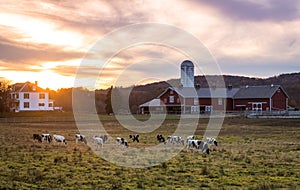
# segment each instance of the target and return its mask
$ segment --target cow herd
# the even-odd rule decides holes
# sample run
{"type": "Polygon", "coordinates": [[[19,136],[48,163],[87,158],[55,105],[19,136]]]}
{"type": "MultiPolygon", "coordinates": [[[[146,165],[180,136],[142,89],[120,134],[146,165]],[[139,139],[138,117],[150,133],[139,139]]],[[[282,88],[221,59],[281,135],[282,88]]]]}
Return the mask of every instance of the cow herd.
{"type": "Polygon", "coordinates": [[[175,145],[173,144],[185,145],[186,149],[186,150],[190,150],[192,152],[196,151],[194,150],[199,150],[203,152],[204,153],[209,154],[210,152],[209,145],[212,146],[218,146],[218,144],[215,138],[208,137],[204,140],[206,141],[196,140],[194,135],[188,136],[187,137],[185,142],[184,144],[184,139],[180,136],[168,136],[166,141],[165,138],[160,134],[157,135],[157,140],[159,143],[170,144],[175,145]]]}
{"type": "MultiPolygon", "coordinates": [[[[202,152],[203,153],[210,154],[210,146],[218,146],[218,144],[215,138],[213,138],[207,137],[204,141],[200,140],[196,140],[194,135],[189,136],[188,135],[184,141],[184,138],[180,136],[168,136],[166,139],[162,134],[158,134],[156,137],[157,141],[160,143],[172,145],[178,145],[185,146],[186,150],[190,150],[192,152],[197,151],[197,150],[202,152]]],[[[67,145],[67,142],[64,136],[55,134],[51,136],[50,134],[33,134],[33,139],[36,141],[43,143],[43,142],[50,143],[53,141],[54,146],[57,142],[67,145]]],[[[103,148],[104,144],[104,143],[108,141],[108,136],[106,135],[101,135],[99,136],[95,135],[92,137],[92,141],[96,147],[96,149],[103,148]]],[[[128,141],[123,137],[117,137],[115,140],[117,144],[118,145],[127,148],[129,145],[128,141]]],[[[85,144],[87,144],[87,139],[84,135],[78,134],[75,135],[75,139],[76,145],[79,141],[85,144]]],[[[138,143],[140,142],[138,133],[133,135],[129,135],[129,140],[130,138],[132,142],[136,142],[138,143]]]]}

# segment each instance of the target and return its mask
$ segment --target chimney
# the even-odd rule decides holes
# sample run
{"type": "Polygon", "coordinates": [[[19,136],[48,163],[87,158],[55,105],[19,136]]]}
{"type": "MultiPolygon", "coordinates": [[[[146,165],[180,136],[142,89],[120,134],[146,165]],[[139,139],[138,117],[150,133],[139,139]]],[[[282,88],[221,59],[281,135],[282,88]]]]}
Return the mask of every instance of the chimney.
{"type": "Polygon", "coordinates": [[[38,82],[36,80],[35,83],[32,87],[32,90],[35,91],[37,90],[37,86],[38,82]]]}

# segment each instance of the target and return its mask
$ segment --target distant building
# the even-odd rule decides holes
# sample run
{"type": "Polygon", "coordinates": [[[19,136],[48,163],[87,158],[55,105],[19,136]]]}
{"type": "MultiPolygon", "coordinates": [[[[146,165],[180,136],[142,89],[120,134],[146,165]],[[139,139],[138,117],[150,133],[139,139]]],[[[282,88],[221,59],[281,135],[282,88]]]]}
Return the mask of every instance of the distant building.
{"type": "Polygon", "coordinates": [[[172,113],[176,114],[185,113],[189,114],[196,113],[205,113],[213,111],[252,111],[256,112],[263,111],[285,111],[288,107],[288,96],[284,89],[279,85],[249,86],[238,88],[234,88],[231,86],[224,88],[202,88],[199,86],[194,87],[194,64],[190,61],[184,61],[181,65],[181,87],[177,88],[173,87],[169,87],[162,92],[157,98],[143,104],[139,106],[140,113],[145,114],[150,113],[148,112],[159,113],[165,111],[168,113],[172,113]]]}
{"type": "Polygon", "coordinates": [[[17,83],[13,85],[10,94],[10,111],[14,112],[25,111],[53,111],[54,109],[54,101],[50,99],[49,98],[49,93],[45,90],[39,87],[37,82],[34,83],[36,84],[29,83],[31,82],[28,82],[24,83],[17,83]]]}

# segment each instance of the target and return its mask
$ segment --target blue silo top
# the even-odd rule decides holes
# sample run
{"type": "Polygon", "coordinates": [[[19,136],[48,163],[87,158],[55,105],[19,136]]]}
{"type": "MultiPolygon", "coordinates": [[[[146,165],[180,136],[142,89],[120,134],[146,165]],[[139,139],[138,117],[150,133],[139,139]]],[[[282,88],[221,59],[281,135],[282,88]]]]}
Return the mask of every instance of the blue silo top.
{"type": "Polygon", "coordinates": [[[194,67],[194,65],[190,60],[186,60],[182,62],[181,67],[194,67]]]}

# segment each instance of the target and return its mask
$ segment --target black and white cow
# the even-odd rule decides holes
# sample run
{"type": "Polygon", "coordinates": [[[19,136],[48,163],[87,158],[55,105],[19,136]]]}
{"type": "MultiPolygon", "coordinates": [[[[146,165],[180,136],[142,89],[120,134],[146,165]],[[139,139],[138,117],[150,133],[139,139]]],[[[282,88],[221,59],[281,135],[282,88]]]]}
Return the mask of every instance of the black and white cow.
{"type": "Polygon", "coordinates": [[[195,136],[193,135],[189,136],[186,138],[186,143],[190,140],[194,140],[195,138],[195,136]]]}
{"type": "Polygon", "coordinates": [[[102,135],[99,137],[103,139],[103,143],[107,142],[108,141],[108,137],[105,133],[105,135],[102,135]]]}
{"type": "Polygon", "coordinates": [[[128,143],[126,139],[125,138],[117,137],[116,140],[119,145],[123,145],[124,147],[128,147],[128,143]]]}
{"type": "Polygon", "coordinates": [[[210,154],[210,150],[207,143],[205,142],[200,141],[202,140],[188,140],[187,144],[187,148],[188,148],[192,151],[194,150],[192,149],[200,150],[204,153],[210,154]]]}
{"type": "Polygon", "coordinates": [[[158,142],[161,143],[165,143],[166,144],[165,138],[160,134],[158,134],[157,137],[158,142]]]}
{"type": "Polygon", "coordinates": [[[60,142],[64,144],[65,146],[67,143],[64,136],[60,135],[53,135],[53,141],[55,145],[57,143],[55,142],[60,142]]]}
{"type": "Polygon", "coordinates": [[[93,136],[93,141],[96,145],[96,149],[97,149],[101,146],[102,149],[103,147],[104,141],[101,137],[97,136],[93,136]]]}
{"type": "Polygon", "coordinates": [[[133,135],[129,135],[129,137],[134,143],[135,141],[139,142],[139,135],[137,134],[133,135]]]}
{"type": "Polygon", "coordinates": [[[78,134],[75,135],[76,143],[77,145],[78,141],[80,141],[86,144],[87,144],[87,141],[84,135],[78,134]]]}
{"type": "Polygon", "coordinates": [[[199,149],[200,145],[202,142],[201,140],[188,140],[186,144],[186,148],[189,149],[194,148],[199,149]]]}
{"type": "Polygon", "coordinates": [[[168,136],[168,138],[167,138],[169,143],[174,144],[180,144],[184,145],[184,141],[181,136],[168,136]]]}
{"type": "Polygon", "coordinates": [[[42,142],[42,136],[39,134],[33,134],[33,139],[39,141],[37,142],[42,142]]]}
{"type": "Polygon", "coordinates": [[[50,143],[52,140],[52,138],[50,134],[41,134],[42,140],[42,142],[46,142],[50,143]]]}
{"type": "Polygon", "coordinates": [[[213,138],[207,137],[206,140],[207,143],[213,145],[218,146],[218,143],[215,138],[213,138]]]}

